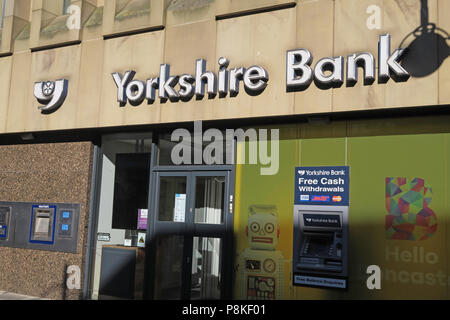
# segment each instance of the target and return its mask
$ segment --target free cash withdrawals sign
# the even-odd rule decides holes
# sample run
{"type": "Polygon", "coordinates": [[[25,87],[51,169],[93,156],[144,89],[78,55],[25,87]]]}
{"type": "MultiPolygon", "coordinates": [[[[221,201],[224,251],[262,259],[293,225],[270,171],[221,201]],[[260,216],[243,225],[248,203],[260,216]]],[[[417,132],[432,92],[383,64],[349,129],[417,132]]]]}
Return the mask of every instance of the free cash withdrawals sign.
{"type": "Polygon", "coordinates": [[[308,205],[324,205],[349,206],[349,166],[334,166],[332,167],[295,167],[295,204],[308,205]]]}

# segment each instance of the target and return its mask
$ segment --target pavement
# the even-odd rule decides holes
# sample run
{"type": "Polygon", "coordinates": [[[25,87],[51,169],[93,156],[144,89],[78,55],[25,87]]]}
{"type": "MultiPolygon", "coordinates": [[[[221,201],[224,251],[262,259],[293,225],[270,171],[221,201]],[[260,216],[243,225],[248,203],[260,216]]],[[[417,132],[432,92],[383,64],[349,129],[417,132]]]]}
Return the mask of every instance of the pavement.
{"type": "Polygon", "coordinates": [[[12,293],[10,292],[0,291],[0,300],[48,300],[46,299],[36,297],[23,295],[19,294],[12,293]]]}

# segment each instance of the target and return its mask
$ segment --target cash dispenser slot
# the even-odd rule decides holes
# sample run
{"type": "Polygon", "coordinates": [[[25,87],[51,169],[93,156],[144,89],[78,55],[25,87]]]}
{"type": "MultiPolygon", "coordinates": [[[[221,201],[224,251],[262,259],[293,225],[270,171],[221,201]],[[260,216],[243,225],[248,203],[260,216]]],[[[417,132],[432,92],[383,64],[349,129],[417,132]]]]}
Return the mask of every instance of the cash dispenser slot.
{"type": "Polygon", "coordinates": [[[32,218],[30,238],[30,242],[50,244],[54,243],[54,237],[55,207],[43,207],[33,206],[32,214],[32,218]]]}

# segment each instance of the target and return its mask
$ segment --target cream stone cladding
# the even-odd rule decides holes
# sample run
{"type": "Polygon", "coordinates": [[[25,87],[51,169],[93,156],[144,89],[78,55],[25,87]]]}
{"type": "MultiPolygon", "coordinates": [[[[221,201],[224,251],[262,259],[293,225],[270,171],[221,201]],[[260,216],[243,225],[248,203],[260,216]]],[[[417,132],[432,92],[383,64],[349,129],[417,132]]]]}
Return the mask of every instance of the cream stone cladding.
{"type": "Polygon", "coordinates": [[[313,83],[304,91],[286,92],[286,51],[303,48],[310,50],[314,58],[313,65],[323,57],[347,56],[354,53],[371,52],[378,63],[378,40],[380,35],[387,33],[391,35],[391,52],[399,47],[417,46],[423,38],[412,33],[421,23],[421,0],[296,0],[127,0],[103,1],[85,0],[72,2],[82,6],[81,29],[77,31],[64,30],[45,40],[40,32],[43,14],[52,10],[51,0],[33,1],[31,6],[17,5],[17,1],[8,0],[8,10],[2,35],[8,38],[3,41],[0,59],[0,133],[14,133],[40,131],[185,122],[189,121],[301,115],[308,116],[335,112],[444,105],[450,104],[450,66],[448,33],[450,29],[450,6],[447,0],[427,0],[428,22],[438,36],[428,43],[428,56],[422,63],[431,68],[426,74],[412,75],[407,82],[396,82],[391,79],[384,84],[363,85],[363,69],[358,68],[359,82],[353,87],[343,86],[326,90],[320,89],[313,83]],[[187,102],[156,101],[149,105],[146,100],[136,107],[129,104],[121,107],[117,101],[117,89],[111,74],[117,72],[123,74],[128,70],[136,71],[135,79],[144,80],[159,76],[160,64],[170,64],[172,75],[195,74],[196,59],[206,59],[206,70],[218,73],[220,56],[231,60],[228,69],[257,65],[263,67],[269,74],[268,86],[261,94],[252,96],[244,92],[242,82],[237,97],[194,98],[187,102]],[[50,114],[42,114],[38,109],[39,104],[33,95],[34,82],[67,78],[69,84],[67,97],[61,108],[50,114]],[[28,41],[14,38],[28,18],[23,10],[29,10],[30,35],[28,41]]]}

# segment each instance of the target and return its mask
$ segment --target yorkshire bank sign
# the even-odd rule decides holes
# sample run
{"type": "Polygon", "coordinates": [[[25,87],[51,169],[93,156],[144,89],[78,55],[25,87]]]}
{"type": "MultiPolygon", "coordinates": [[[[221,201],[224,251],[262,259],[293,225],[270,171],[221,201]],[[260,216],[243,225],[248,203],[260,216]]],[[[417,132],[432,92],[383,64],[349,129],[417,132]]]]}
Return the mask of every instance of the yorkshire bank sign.
{"type": "MultiPolygon", "coordinates": [[[[207,95],[209,99],[218,98],[234,97],[239,94],[242,87],[248,95],[255,96],[261,94],[269,84],[269,73],[264,67],[256,65],[248,67],[242,67],[228,68],[231,62],[225,57],[221,57],[218,61],[219,68],[218,75],[206,69],[207,61],[201,58],[196,61],[195,75],[188,74],[172,75],[169,64],[162,64],[159,71],[159,75],[143,80],[135,79],[136,71],[132,70],[125,71],[123,75],[119,72],[111,73],[117,89],[117,101],[124,107],[128,102],[134,106],[138,106],[146,99],[148,104],[154,103],[158,98],[162,102],[190,101],[195,95],[196,100],[201,100],[207,95]]],[[[305,48],[286,51],[286,92],[301,91],[305,90],[314,82],[316,86],[322,89],[337,88],[343,85],[345,80],[347,86],[354,86],[358,81],[358,68],[363,68],[363,85],[371,85],[376,79],[376,58],[369,52],[356,53],[348,56],[326,57],[317,61],[313,68],[313,57],[311,52],[305,48]]],[[[403,82],[408,80],[410,75],[399,63],[406,50],[401,48],[391,51],[391,38],[389,34],[379,35],[378,64],[378,83],[385,83],[391,78],[397,82],[403,82]]],[[[60,79],[56,82],[46,81],[35,84],[34,93],[38,101],[45,105],[38,107],[44,114],[56,111],[63,103],[67,94],[68,86],[68,80],[60,79]],[[55,84],[62,84],[61,88],[48,92],[49,88],[59,87],[55,84]]]]}
{"type": "MultiPolygon", "coordinates": [[[[266,69],[261,66],[240,67],[228,69],[230,62],[227,58],[222,57],[218,60],[219,68],[218,75],[206,69],[206,60],[200,58],[196,62],[196,75],[185,74],[181,75],[170,75],[170,64],[161,64],[159,76],[150,78],[145,81],[134,79],[136,72],[132,70],[126,71],[123,75],[119,73],[111,74],[117,87],[117,100],[122,107],[128,102],[135,106],[146,100],[151,105],[158,97],[163,102],[169,100],[173,102],[190,100],[195,96],[197,100],[202,100],[206,94],[211,99],[219,95],[219,98],[232,97],[239,95],[241,82],[246,93],[252,96],[262,94],[269,82],[269,75],[266,69]]],[[[312,68],[313,57],[310,51],[306,49],[289,50],[286,55],[286,92],[306,90],[313,81],[320,88],[325,89],[342,86],[346,80],[346,86],[354,86],[358,81],[358,67],[364,68],[364,85],[371,85],[376,79],[376,62],[374,56],[369,52],[350,54],[346,59],[342,56],[321,58],[312,68]]],[[[399,63],[406,49],[397,49],[391,52],[391,38],[389,34],[379,36],[378,69],[378,79],[380,83],[385,83],[391,78],[397,82],[409,80],[410,75],[399,63]]]]}

